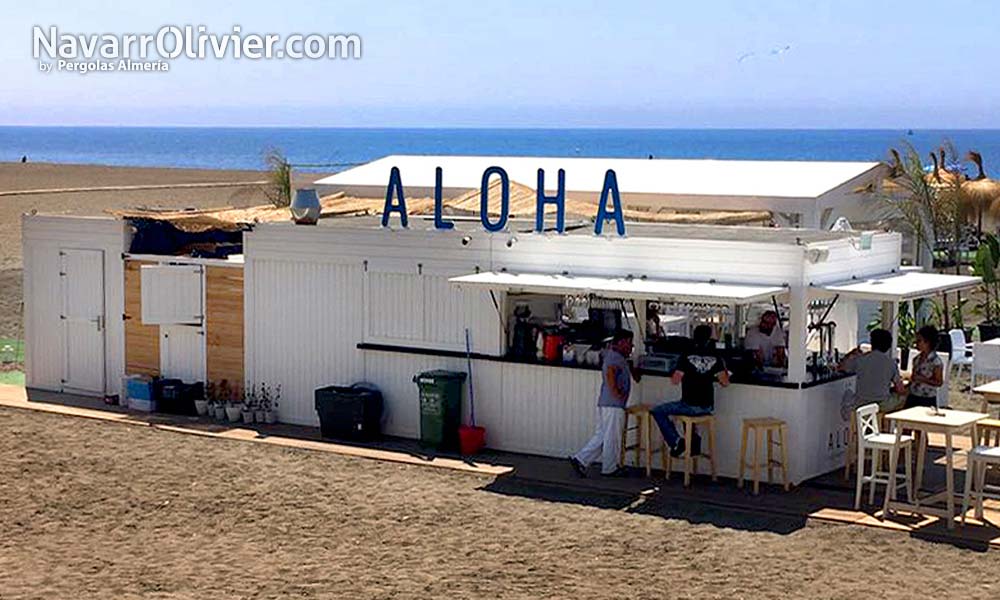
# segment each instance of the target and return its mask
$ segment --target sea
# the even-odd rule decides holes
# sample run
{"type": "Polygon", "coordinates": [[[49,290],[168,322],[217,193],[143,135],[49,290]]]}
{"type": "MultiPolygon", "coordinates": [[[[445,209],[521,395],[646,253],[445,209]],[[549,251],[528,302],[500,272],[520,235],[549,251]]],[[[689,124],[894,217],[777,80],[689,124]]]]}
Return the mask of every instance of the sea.
{"type": "Polygon", "coordinates": [[[24,156],[33,162],[223,169],[264,169],[264,157],[269,150],[278,148],[299,171],[334,172],[390,154],[526,155],[580,157],[757,159],[762,160],[884,160],[890,147],[914,146],[928,163],[927,153],[948,142],[963,155],[968,150],[978,150],[984,157],[988,174],[1000,158],[1000,130],[959,130],[833,129],[811,130],[781,129],[535,129],[229,128],[167,127],[0,127],[0,161],[18,161],[24,156]]]}

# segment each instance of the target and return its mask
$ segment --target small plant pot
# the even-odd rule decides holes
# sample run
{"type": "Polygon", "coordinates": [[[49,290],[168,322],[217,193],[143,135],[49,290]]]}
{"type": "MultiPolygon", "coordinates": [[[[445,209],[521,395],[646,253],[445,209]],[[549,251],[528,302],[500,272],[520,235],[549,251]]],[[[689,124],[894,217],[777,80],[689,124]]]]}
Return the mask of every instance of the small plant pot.
{"type": "Polygon", "coordinates": [[[226,412],[225,407],[221,405],[217,405],[214,409],[214,417],[218,420],[226,420],[226,412]]]}
{"type": "Polygon", "coordinates": [[[228,422],[233,423],[239,422],[241,419],[241,408],[238,406],[226,406],[225,411],[228,422]]]}
{"type": "Polygon", "coordinates": [[[253,411],[243,411],[241,412],[243,423],[248,424],[254,424],[254,415],[253,411]]]}
{"type": "Polygon", "coordinates": [[[207,400],[195,400],[194,402],[197,414],[200,416],[206,416],[208,413],[209,405],[207,400]]]}
{"type": "Polygon", "coordinates": [[[262,410],[255,410],[255,421],[258,423],[266,423],[266,412],[262,410]]]}
{"type": "Polygon", "coordinates": [[[265,422],[268,424],[273,424],[277,423],[277,412],[273,410],[265,411],[265,422]]]}

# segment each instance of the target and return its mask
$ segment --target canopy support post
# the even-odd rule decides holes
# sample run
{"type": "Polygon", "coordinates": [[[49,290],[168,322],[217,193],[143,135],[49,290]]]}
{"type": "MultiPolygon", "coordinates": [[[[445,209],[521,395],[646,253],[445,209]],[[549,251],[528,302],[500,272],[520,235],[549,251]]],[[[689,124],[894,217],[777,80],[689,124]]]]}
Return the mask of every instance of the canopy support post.
{"type": "Polygon", "coordinates": [[[788,300],[789,304],[789,320],[787,325],[788,343],[788,370],[787,377],[790,382],[797,383],[806,381],[807,375],[807,354],[806,349],[808,318],[808,305],[807,288],[802,285],[793,285],[789,290],[788,300]]]}
{"type": "Polygon", "coordinates": [[[891,301],[883,301],[881,311],[881,327],[891,332],[894,346],[898,346],[899,342],[898,335],[898,306],[897,302],[891,301]]]}

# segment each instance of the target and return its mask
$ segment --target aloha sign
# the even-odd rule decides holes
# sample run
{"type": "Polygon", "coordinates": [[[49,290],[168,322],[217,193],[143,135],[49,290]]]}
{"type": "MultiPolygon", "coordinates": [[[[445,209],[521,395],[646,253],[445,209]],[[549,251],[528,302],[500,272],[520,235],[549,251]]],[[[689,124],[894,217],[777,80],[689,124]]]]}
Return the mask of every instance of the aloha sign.
{"type": "MultiPolygon", "coordinates": [[[[480,219],[484,228],[490,232],[499,232],[506,229],[509,216],[510,182],[507,172],[500,166],[491,166],[483,171],[480,190],[480,219]],[[490,183],[493,177],[500,177],[501,203],[498,216],[495,220],[490,216],[488,194],[490,183]]],[[[625,226],[621,200],[615,171],[610,169],[606,171],[595,219],[594,233],[601,236],[606,222],[613,221],[618,235],[625,236],[625,226]]],[[[557,193],[553,196],[547,196],[544,191],[545,173],[540,167],[537,172],[535,231],[540,232],[545,231],[545,207],[555,206],[556,220],[555,231],[565,233],[565,171],[559,168],[557,176],[557,193]]],[[[383,227],[389,227],[392,214],[397,214],[402,227],[408,227],[408,216],[402,179],[398,167],[393,166],[390,171],[381,223],[383,227]]],[[[454,226],[454,222],[447,220],[443,213],[443,168],[437,167],[435,171],[434,210],[434,223],[437,230],[451,230],[454,226]]]]}

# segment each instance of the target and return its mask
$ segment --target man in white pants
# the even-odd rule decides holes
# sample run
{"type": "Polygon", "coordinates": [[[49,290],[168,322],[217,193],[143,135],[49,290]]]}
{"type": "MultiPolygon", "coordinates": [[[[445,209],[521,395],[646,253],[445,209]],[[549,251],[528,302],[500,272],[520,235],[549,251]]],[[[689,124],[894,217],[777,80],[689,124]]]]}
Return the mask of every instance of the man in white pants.
{"type": "Polygon", "coordinates": [[[569,458],[572,467],[581,477],[585,477],[588,466],[599,458],[602,465],[601,474],[607,476],[620,476],[619,464],[622,450],[621,436],[625,421],[625,410],[630,394],[632,379],[639,380],[638,374],[633,371],[628,359],[633,350],[633,332],[621,329],[614,333],[610,346],[604,354],[602,365],[602,381],[598,403],[598,420],[595,434],[577,453],[569,458]]]}

